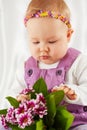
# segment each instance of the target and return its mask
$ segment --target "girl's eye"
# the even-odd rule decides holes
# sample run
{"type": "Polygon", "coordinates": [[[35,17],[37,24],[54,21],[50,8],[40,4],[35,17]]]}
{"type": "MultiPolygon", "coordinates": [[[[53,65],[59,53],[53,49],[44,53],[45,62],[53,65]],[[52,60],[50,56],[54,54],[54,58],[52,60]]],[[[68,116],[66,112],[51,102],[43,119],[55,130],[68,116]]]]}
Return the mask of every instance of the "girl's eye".
{"type": "Polygon", "coordinates": [[[57,40],[55,41],[50,41],[48,42],[52,44],[57,42],[57,40]]]}
{"type": "Polygon", "coordinates": [[[39,44],[41,42],[33,42],[33,44],[39,44]]]}

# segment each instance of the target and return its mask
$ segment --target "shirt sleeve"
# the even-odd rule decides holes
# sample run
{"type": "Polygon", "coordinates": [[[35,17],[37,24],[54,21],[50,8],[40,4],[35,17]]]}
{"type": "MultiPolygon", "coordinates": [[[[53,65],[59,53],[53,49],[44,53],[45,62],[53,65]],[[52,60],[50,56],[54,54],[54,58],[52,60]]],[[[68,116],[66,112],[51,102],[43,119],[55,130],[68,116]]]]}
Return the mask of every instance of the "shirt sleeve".
{"type": "Polygon", "coordinates": [[[4,98],[3,96],[2,102],[0,104],[0,109],[7,108],[10,106],[9,102],[7,101],[5,97],[10,96],[16,98],[22,90],[26,87],[27,87],[24,79],[24,62],[22,62],[21,64],[20,62],[20,66],[19,64],[17,70],[14,74],[15,75],[14,78],[13,83],[12,83],[10,87],[9,85],[9,87],[5,96],[4,98]]]}
{"type": "Polygon", "coordinates": [[[73,64],[70,69],[66,75],[66,85],[70,87],[70,88],[74,90],[77,95],[77,99],[75,100],[69,100],[66,96],[65,99],[66,101],[73,104],[73,103],[76,104],[83,105],[87,105],[87,56],[82,54],[80,54],[73,64]]]}
{"type": "Polygon", "coordinates": [[[9,92],[8,91],[8,95],[12,96],[13,97],[18,97],[16,96],[20,94],[19,93],[26,87],[26,84],[24,78],[24,62],[22,62],[19,66],[15,74],[15,78],[11,88],[9,92]]]}

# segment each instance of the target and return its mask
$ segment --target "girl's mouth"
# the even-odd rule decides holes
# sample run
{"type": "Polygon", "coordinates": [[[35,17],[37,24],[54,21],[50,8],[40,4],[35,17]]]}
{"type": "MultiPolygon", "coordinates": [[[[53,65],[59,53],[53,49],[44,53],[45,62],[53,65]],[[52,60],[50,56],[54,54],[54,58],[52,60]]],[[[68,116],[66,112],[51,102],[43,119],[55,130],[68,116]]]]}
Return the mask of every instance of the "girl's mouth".
{"type": "Polygon", "coordinates": [[[41,61],[42,60],[46,60],[49,59],[49,56],[40,56],[41,61]]]}

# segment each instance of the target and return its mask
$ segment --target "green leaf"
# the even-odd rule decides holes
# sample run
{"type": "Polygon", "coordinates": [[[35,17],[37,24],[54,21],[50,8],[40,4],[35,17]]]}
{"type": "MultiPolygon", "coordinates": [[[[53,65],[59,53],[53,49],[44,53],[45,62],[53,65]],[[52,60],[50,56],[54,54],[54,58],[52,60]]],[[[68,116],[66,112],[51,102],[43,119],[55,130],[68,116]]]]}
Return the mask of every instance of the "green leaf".
{"type": "Polygon", "coordinates": [[[43,78],[39,78],[35,83],[33,87],[36,93],[43,93],[44,96],[47,96],[48,94],[47,86],[43,78]]]}
{"type": "Polygon", "coordinates": [[[54,118],[56,114],[56,106],[55,102],[54,95],[48,95],[46,98],[47,106],[47,108],[48,112],[47,110],[48,115],[45,117],[43,118],[45,118],[44,121],[47,126],[50,127],[52,126],[54,122],[54,118]]]}
{"type": "Polygon", "coordinates": [[[0,110],[0,115],[3,115],[1,114],[6,115],[7,113],[7,109],[4,109],[0,110]]]}
{"type": "Polygon", "coordinates": [[[24,130],[20,128],[16,125],[9,124],[9,127],[13,129],[11,130],[24,130]]]}
{"type": "Polygon", "coordinates": [[[44,130],[44,125],[43,120],[40,119],[40,120],[36,122],[36,130],[44,130]]]}
{"type": "Polygon", "coordinates": [[[57,130],[54,128],[49,128],[49,130],[57,130]]]}
{"type": "Polygon", "coordinates": [[[14,126],[13,125],[12,130],[23,130],[23,129],[16,127],[18,126],[14,126]]]}
{"type": "Polygon", "coordinates": [[[32,125],[27,127],[22,130],[36,130],[36,125],[34,124],[32,125]]]}
{"type": "Polygon", "coordinates": [[[56,105],[60,104],[64,97],[64,91],[60,90],[61,91],[58,91],[50,93],[50,95],[54,95],[55,103],[56,105]]]}
{"type": "Polygon", "coordinates": [[[9,96],[7,97],[6,98],[12,106],[16,108],[19,107],[19,102],[14,98],[9,96]]]}
{"type": "Polygon", "coordinates": [[[56,113],[56,108],[55,99],[53,94],[49,94],[46,98],[47,102],[48,114],[49,115],[51,116],[49,117],[54,117],[56,113]]]}
{"type": "MultiPolygon", "coordinates": [[[[72,124],[74,119],[74,116],[68,111],[64,107],[61,106],[61,107],[58,107],[58,109],[57,109],[56,117],[55,117],[55,124],[54,124],[56,129],[58,128],[60,128],[61,130],[68,130],[72,124]],[[61,128],[62,128],[62,129],[61,128]]],[[[58,129],[58,130],[60,130],[58,129]]]]}

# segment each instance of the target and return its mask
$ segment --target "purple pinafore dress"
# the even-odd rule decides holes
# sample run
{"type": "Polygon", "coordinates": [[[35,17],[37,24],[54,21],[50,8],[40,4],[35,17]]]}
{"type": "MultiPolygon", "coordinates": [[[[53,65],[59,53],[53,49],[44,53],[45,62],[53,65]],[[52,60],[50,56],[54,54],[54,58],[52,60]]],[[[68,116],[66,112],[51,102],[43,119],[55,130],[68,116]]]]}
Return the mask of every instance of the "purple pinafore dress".
{"type": "MultiPolygon", "coordinates": [[[[40,69],[38,68],[38,64],[36,60],[32,57],[31,57],[26,61],[25,66],[25,79],[27,86],[33,86],[33,85],[36,81],[37,80],[41,77],[44,79],[47,85],[49,91],[55,86],[59,86],[62,82],[63,84],[65,83],[66,73],[72,65],[80,53],[80,52],[75,49],[71,48],[69,49],[68,49],[67,53],[60,62],[56,68],[48,69],[40,69]]],[[[72,125],[73,127],[76,126],[84,124],[87,124],[87,106],[78,105],[74,104],[68,104],[68,105],[67,109],[72,113],[73,113],[75,117],[74,121],[72,125]]]]}

